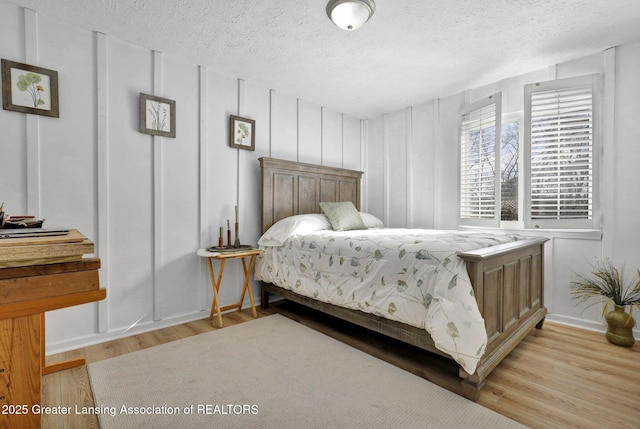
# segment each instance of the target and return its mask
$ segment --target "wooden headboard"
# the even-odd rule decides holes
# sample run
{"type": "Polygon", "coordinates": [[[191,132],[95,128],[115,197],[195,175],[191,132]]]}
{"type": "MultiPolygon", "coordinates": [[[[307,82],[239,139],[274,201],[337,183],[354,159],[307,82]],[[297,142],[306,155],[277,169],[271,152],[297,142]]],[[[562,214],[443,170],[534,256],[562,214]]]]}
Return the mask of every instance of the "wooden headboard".
{"type": "Polygon", "coordinates": [[[363,172],[359,171],[262,157],[259,160],[261,168],[262,196],[262,233],[279,220],[292,215],[315,213],[321,213],[319,202],[332,202],[351,201],[360,210],[360,195],[361,179],[363,172]]]}

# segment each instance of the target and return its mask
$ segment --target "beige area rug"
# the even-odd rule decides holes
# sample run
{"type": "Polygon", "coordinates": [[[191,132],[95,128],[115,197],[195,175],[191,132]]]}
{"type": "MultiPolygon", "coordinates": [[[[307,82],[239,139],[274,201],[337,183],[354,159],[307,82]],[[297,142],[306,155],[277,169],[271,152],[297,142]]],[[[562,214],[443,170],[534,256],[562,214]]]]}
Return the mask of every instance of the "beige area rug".
{"type": "Polygon", "coordinates": [[[87,412],[98,413],[101,429],[122,428],[350,428],[523,428],[520,424],[414,375],[280,315],[272,315],[255,320],[91,364],[88,368],[96,406],[87,412]]]}

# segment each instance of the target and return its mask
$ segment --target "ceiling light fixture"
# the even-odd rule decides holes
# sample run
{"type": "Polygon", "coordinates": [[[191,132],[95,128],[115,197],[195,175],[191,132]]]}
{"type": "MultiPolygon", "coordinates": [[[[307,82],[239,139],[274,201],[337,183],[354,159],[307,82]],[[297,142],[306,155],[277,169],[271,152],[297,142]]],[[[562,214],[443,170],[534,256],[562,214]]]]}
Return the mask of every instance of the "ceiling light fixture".
{"type": "Polygon", "coordinates": [[[327,14],[336,26],[346,31],[351,31],[356,30],[366,23],[373,15],[375,8],[375,4],[373,0],[330,0],[326,8],[327,14]]]}

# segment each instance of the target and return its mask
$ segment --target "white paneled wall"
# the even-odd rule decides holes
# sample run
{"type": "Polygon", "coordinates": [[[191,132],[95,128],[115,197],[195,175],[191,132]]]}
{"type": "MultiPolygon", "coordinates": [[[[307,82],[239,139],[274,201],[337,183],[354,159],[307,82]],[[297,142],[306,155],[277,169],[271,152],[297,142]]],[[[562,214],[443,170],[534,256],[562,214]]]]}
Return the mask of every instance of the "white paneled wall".
{"type": "Polygon", "coordinates": [[[428,172],[433,173],[436,164],[434,150],[435,133],[434,116],[437,111],[437,102],[412,107],[410,112],[411,116],[410,128],[409,163],[410,173],[408,211],[408,226],[416,228],[433,228],[434,222],[433,215],[435,182],[428,172]]]}
{"type": "MultiPolygon", "coordinates": [[[[322,140],[322,149],[321,160],[323,165],[331,166],[341,168],[343,165],[343,133],[344,124],[341,114],[323,107],[321,116],[322,124],[322,128],[321,132],[322,140]]],[[[358,168],[360,168],[359,158],[358,160],[358,168]]]]}
{"type": "MultiPolygon", "coordinates": [[[[359,140],[364,140],[364,137],[362,121],[356,118],[342,114],[341,116],[342,130],[342,146],[341,151],[337,149],[338,144],[330,144],[331,137],[326,135],[323,139],[323,146],[328,144],[330,148],[336,148],[336,153],[342,153],[341,167],[356,170],[362,170],[363,168],[365,145],[360,146],[350,143],[359,140]]],[[[337,156],[334,160],[336,166],[341,164],[337,156]]],[[[328,124],[332,118],[330,118],[324,122],[328,124]]],[[[334,165],[332,162],[327,165],[334,165]]],[[[367,176],[366,169],[365,176],[367,176]]]]}
{"type": "Polygon", "coordinates": [[[411,145],[412,127],[412,121],[411,108],[387,114],[385,118],[386,131],[385,163],[386,177],[388,185],[387,196],[387,214],[386,225],[392,228],[405,227],[409,224],[408,220],[411,183],[410,177],[411,171],[408,153],[411,145]]]}
{"type": "MultiPolygon", "coordinates": [[[[158,52],[119,40],[116,35],[107,35],[66,25],[0,0],[0,57],[57,70],[59,75],[60,119],[0,110],[0,198],[9,214],[34,214],[46,219],[45,225],[74,227],[93,240],[102,263],[101,282],[107,289],[107,300],[47,313],[48,352],[65,350],[126,335],[208,316],[212,295],[206,263],[195,255],[197,248],[217,243],[219,227],[234,222],[234,206],[239,205],[240,239],[246,243],[255,243],[260,235],[260,179],[258,157],[265,156],[362,169],[361,121],[303,100],[235,78],[224,77],[171,53],[158,52]],[[138,100],[141,92],[176,100],[176,138],[158,137],[138,132],[138,100]],[[256,120],[256,151],[229,148],[229,114],[245,116],[256,120]]],[[[222,306],[238,301],[243,281],[240,262],[227,264],[220,294],[222,306]]],[[[257,284],[253,291],[259,301],[257,284]]]]}
{"type": "Polygon", "coordinates": [[[366,150],[365,157],[365,180],[366,206],[365,210],[381,218],[387,227],[412,227],[433,228],[434,194],[435,138],[433,122],[433,102],[422,105],[408,108],[365,121],[366,150]]]}
{"type": "Polygon", "coordinates": [[[281,94],[276,91],[271,91],[271,138],[270,142],[271,156],[275,158],[298,160],[298,103],[296,98],[281,94]]]}
{"type": "Polygon", "coordinates": [[[364,149],[364,170],[365,172],[363,184],[364,204],[363,211],[373,214],[386,222],[385,214],[386,210],[385,179],[385,124],[384,117],[379,117],[374,119],[366,120],[363,132],[363,138],[366,142],[364,149]]]}
{"type": "Polygon", "coordinates": [[[322,110],[320,106],[302,100],[298,100],[298,154],[299,152],[298,160],[301,162],[316,164],[320,164],[322,160],[322,110]]]}

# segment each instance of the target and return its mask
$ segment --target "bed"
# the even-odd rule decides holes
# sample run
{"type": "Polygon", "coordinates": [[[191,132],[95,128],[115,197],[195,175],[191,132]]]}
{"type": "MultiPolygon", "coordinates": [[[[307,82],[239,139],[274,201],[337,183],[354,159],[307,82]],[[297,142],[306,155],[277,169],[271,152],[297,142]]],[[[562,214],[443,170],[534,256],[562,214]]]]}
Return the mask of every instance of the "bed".
{"type": "MultiPolygon", "coordinates": [[[[431,336],[424,327],[395,317],[400,306],[384,301],[384,311],[362,310],[363,303],[357,303],[355,308],[334,305],[321,296],[297,293],[296,288],[263,274],[256,277],[270,279],[261,283],[261,306],[269,306],[269,294],[277,295],[433,353],[454,360],[459,366],[457,383],[452,390],[476,401],[487,376],[500,362],[534,327],[541,328],[546,312],[543,301],[543,257],[545,238],[505,237],[496,242],[484,235],[487,245],[475,250],[464,250],[469,245],[461,244],[453,254],[447,254],[446,264],[463,266],[464,276],[454,276],[468,282],[473,304],[473,310],[467,301],[460,306],[479,313],[482,335],[467,335],[470,350],[476,348],[475,337],[487,339],[470,365],[466,353],[464,359],[443,351],[442,338],[436,331],[431,336]]],[[[320,202],[351,202],[356,209],[360,210],[360,182],[363,173],[359,171],[260,157],[262,184],[262,234],[295,217],[305,217],[321,213],[320,202]]],[[[353,242],[354,236],[339,232],[333,237],[330,232],[321,232],[322,237],[302,238],[302,245],[312,250],[320,246],[325,250],[342,239],[353,242]]],[[[375,233],[373,240],[382,242],[378,234],[386,234],[385,240],[399,238],[396,230],[374,231],[365,230],[355,240],[369,239],[362,236],[375,233]]],[[[411,244],[424,238],[411,235],[421,233],[436,234],[440,233],[409,230],[410,238],[397,247],[403,249],[401,257],[411,244]]],[[[439,259],[441,254],[432,253],[420,254],[423,250],[416,249],[415,259],[439,259]]],[[[476,317],[457,322],[457,327],[477,325],[476,317]]],[[[412,267],[413,273],[425,278],[421,267],[412,267]]],[[[327,265],[334,265],[332,259],[317,270],[326,273],[327,265]]],[[[382,258],[381,252],[371,251],[378,257],[382,258]]],[[[461,242],[454,232],[453,241],[461,242]]],[[[357,248],[370,248],[368,243],[357,248]]],[[[290,257],[280,255],[278,259],[286,259],[290,257]]],[[[437,270],[443,270],[441,260],[437,270]]],[[[450,282],[452,277],[447,277],[443,282],[450,282]]]]}

